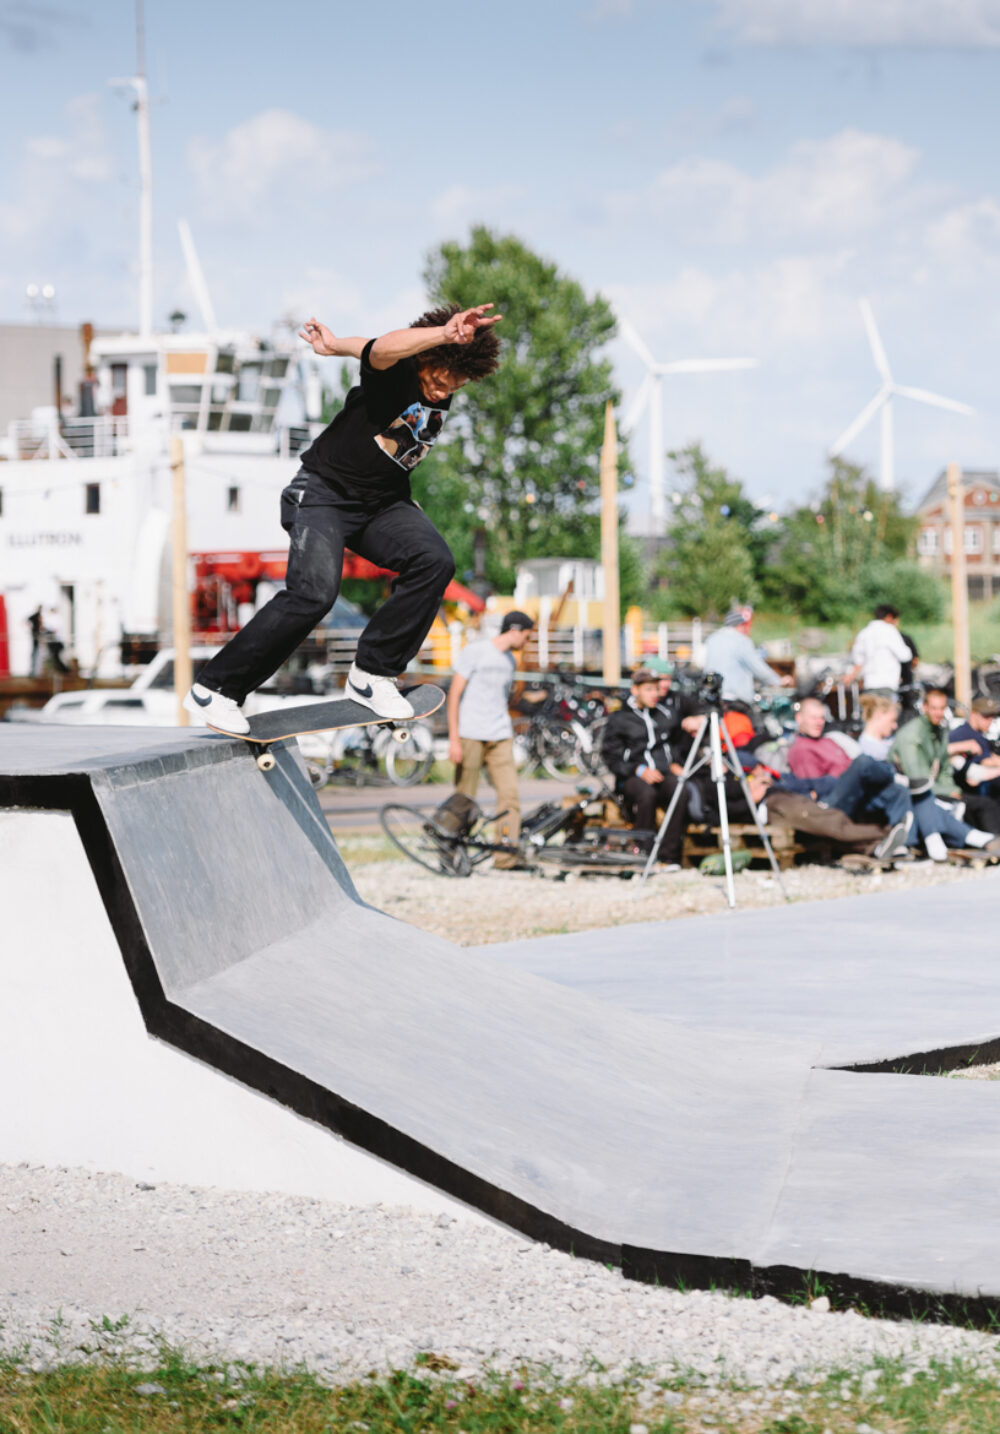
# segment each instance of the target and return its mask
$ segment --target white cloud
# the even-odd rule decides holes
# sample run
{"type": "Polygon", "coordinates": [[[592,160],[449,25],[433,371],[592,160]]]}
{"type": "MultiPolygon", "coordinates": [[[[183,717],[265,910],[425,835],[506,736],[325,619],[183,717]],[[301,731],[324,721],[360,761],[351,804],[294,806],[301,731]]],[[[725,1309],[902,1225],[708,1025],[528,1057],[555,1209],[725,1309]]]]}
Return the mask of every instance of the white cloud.
{"type": "Polygon", "coordinates": [[[743,43],[762,46],[835,44],[859,47],[988,48],[1000,45],[1000,0],[716,0],[717,24],[743,43]]]}
{"type": "Polygon", "coordinates": [[[611,208],[619,217],[668,223],[671,234],[688,240],[736,245],[773,240],[837,243],[871,232],[900,210],[928,198],[911,184],[920,152],[894,138],[847,129],[825,140],[809,140],[796,143],[783,161],[758,176],[723,161],[694,156],[661,171],[646,188],[612,197],[611,208]]]}
{"type": "Polygon", "coordinates": [[[32,136],[25,141],[11,201],[0,205],[0,234],[9,242],[49,241],[53,229],[63,233],[67,212],[79,217],[96,203],[103,202],[95,189],[113,178],[114,167],[103,117],[103,97],[90,92],[73,98],[65,106],[65,127],[61,133],[32,136]]]}
{"type": "Polygon", "coordinates": [[[524,189],[514,185],[501,185],[489,187],[474,187],[456,183],[433,197],[429,207],[430,216],[436,226],[454,228],[482,222],[487,222],[492,218],[502,219],[509,214],[510,207],[524,197],[524,189]]]}
{"type": "Polygon", "coordinates": [[[188,159],[201,193],[204,209],[212,217],[246,222],[263,215],[266,208],[296,195],[301,218],[312,208],[323,208],[329,192],[349,185],[375,172],[374,143],[359,132],[326,130],[290,110],[268,109],[231,128],[219,141],[196,138],[188,145],[188,159]]]}

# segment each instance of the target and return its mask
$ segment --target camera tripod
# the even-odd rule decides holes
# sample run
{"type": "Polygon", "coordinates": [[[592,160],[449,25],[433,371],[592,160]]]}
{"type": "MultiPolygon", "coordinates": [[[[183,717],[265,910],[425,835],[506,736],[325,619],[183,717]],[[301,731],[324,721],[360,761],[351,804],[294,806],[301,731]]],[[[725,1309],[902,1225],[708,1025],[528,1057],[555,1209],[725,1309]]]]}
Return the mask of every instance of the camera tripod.
{"type": "Polygon", "coordinates": [[[712,706],[696,737],[659,828],[639,884],[641,890],[658,856],[668,825],[690,777],[707,764],[716,787],[729,907],[735,908],[735,893],[727,800],[725,792],[725,777],[727,770],[738,780],[783,896],[789,900],[770,841],[750,792],[744,771],[735,751],[729,731],[722,722],[718,706],[712,706]],[[708,736],[707,748],[703,747],[706,732],[708,736]],[[723,755],[723,738],[727,755],[723,755]]]}

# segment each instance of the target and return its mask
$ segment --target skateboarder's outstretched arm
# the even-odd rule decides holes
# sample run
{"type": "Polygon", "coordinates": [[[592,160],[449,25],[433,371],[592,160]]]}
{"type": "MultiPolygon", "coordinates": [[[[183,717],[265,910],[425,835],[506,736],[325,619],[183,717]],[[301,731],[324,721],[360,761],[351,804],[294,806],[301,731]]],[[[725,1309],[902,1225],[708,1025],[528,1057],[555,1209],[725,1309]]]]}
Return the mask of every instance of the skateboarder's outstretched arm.
{"type": "Polygon", "coordinates": [[[494,307],[491,302],[453,314],[444,325],[433,327],[415,326],[387,333],[376,339],[370,352],[370,363],[374,369],[383,370],[391,367],[400,360],[448,344],[464,345],[471,343],[480,329],[490,327],[501,320],[502,315],[491,315],[486,312],[494,307]]]}
{"type": "Polygon", "coordinates": [[[298,336],[304,339],[318,356],[339,356],[360,359],[364,348],[370,339],[362,336],[342,337],[336,336],[327,326],[310,317],[304,324],[298,336]]]}

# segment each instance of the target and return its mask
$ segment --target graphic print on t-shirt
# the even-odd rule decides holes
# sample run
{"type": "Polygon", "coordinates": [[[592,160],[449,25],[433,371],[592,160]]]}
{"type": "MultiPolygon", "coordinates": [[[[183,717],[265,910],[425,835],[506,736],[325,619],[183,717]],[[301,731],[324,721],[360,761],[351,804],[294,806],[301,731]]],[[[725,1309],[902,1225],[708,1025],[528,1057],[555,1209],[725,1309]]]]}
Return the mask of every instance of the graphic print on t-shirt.
{"type": "Polygon", "coordinates": [[[423,458],[439,435],[444,421],[444,410],[428,407],[414,401],[383,433],[375,435],[375,442],[387,455],[402,467],[409,471],[423,458]]]}

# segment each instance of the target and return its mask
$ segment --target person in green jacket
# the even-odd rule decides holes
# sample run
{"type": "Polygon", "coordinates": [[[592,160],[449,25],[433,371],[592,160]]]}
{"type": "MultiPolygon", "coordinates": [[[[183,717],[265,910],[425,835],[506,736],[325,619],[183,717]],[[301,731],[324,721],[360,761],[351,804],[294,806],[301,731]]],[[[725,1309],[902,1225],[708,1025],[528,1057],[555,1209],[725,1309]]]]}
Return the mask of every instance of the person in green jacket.
{"type": "Polygon", "coordinates": [[[908,782],[914,811],[916,833],[921,837],[932,860],[943,861],[947,859],[946,847],[976,847],[1000,854],[1000,842],[991,831],[972,826],[960,819],[965,810],[950,805],[962,800],[951,762],[952,751],[965,750],[965,744],[949,744],[950,731],[947,718],[948,696],[941,688],[929,688],[925,694],[920,715],[899,729],[889,755],[908,782]]]}

